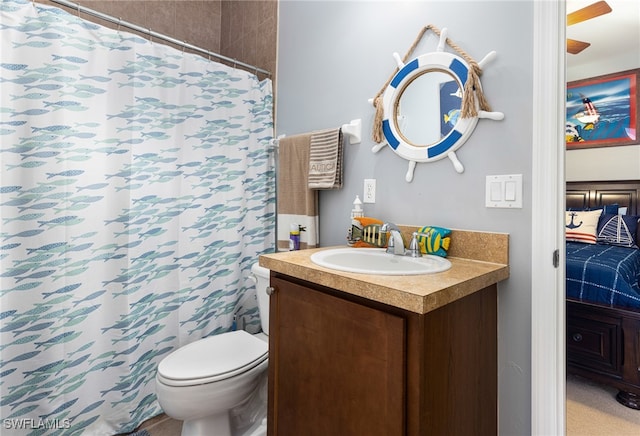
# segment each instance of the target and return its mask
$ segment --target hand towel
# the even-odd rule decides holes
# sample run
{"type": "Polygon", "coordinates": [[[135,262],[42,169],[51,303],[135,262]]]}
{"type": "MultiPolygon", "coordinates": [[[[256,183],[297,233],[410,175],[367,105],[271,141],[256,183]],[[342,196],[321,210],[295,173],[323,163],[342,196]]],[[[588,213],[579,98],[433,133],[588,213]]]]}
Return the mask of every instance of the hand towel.
{"type": "Polygon", "coordinates": [[[331,129],[316,131],[311,134],[309,170],[308,185],[310,189],[338,189],[342,187],[343,181],[342,173],[343,159],[343,135],[340,128],[331,129]]]}
{"type": "Polygon", "coordinates": [[[319,236],[318,215],[318,192],[308,188],[309,160],[311,139],[312,133],[284,137],[279,140],[278,157],[277,198],[278,223],[277,236],[277,247],[279,251],[285,251],[289,249],[289,233],[291,224],[297,224],[307,229],[300,233],[300,249],[318,247],[319,236]]]}

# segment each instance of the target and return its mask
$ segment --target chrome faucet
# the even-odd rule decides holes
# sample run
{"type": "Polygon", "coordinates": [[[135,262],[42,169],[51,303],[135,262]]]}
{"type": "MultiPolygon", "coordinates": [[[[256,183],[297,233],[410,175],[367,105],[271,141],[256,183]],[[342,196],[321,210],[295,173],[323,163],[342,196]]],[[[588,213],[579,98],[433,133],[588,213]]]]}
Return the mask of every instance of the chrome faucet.
{"type": "Polygon", "coordinates": [[[427,238],[431,236],[431,231],[425,233],[423,232],[413,232],[408,251],[408,254],[412,257],[421,257],[422,255],[419,244],[418,240],[418,236],[422,236],[427,238]]]}
{"type": "Polygon", "coordinates": [[[405,251],[404,242],[398,226],[392,223],[384,223],[380,229],[381,232],[389,232],[390,236],[388,239],[386,252],[396,255],[404,255],[405,251]]]}

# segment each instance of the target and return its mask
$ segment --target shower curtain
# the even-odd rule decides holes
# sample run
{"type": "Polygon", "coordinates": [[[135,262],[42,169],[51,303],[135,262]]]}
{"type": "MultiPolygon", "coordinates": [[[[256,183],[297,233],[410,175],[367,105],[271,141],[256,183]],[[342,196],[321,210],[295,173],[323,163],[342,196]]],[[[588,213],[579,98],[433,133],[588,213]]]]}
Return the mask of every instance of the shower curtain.
{"type": "Polygon", "coordinates": [[[155,397],[154,378],[158,362],[174,349],[198,339],[236,328],[259,332],[259,315],[248,272],[260,253],[274,251],[275,197],[273,159],[268,150],[273,133],[271,82],[131,34],[102,27],[55,8],[24,0],[2,0],[0,10],[0,285],[0,416],[3,435],[111,435],[132,430],[145,420],[162,412],[155,397]]]}

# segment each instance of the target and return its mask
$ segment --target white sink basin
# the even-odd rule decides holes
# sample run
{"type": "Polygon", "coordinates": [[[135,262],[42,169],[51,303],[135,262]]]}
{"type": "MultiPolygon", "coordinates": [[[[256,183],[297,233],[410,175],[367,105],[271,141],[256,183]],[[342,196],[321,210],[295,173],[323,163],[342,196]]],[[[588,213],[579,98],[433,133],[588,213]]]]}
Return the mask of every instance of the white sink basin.
{"type": "Polygon", "coordinates": [[[400,256],[386,253],[385,249],[363,248],[336,248],[315,252],[310,258],[312,262],[320,266],[341,271],[377,275],[413,275],[435,273],[446,271],[451,267],[450,261],[440,256],[427,255],[417,258],[406,256],[400,256]]]}

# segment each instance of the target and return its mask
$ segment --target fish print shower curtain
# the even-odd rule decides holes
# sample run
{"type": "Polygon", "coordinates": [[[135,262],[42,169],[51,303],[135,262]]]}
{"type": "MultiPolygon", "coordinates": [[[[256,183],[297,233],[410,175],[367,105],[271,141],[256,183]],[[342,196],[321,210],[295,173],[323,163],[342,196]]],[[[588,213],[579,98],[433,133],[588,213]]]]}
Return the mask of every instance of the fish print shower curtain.
{"type": "Polygon", "coordinates": [[[102,27],[60,10],[26,0],[3,0],[0,4],[0,264],[0,417],[3,435],[111,435],[132,430],[143,421],[162,412],[155,397],[154,377],[157,365],[170,351],[203,337],[237,328],[259,332],[257,305],[248,272],[261,253],[274,251],[274,171],[269,146],[273,133],[271,82],[131,34],[102,27]]]}

